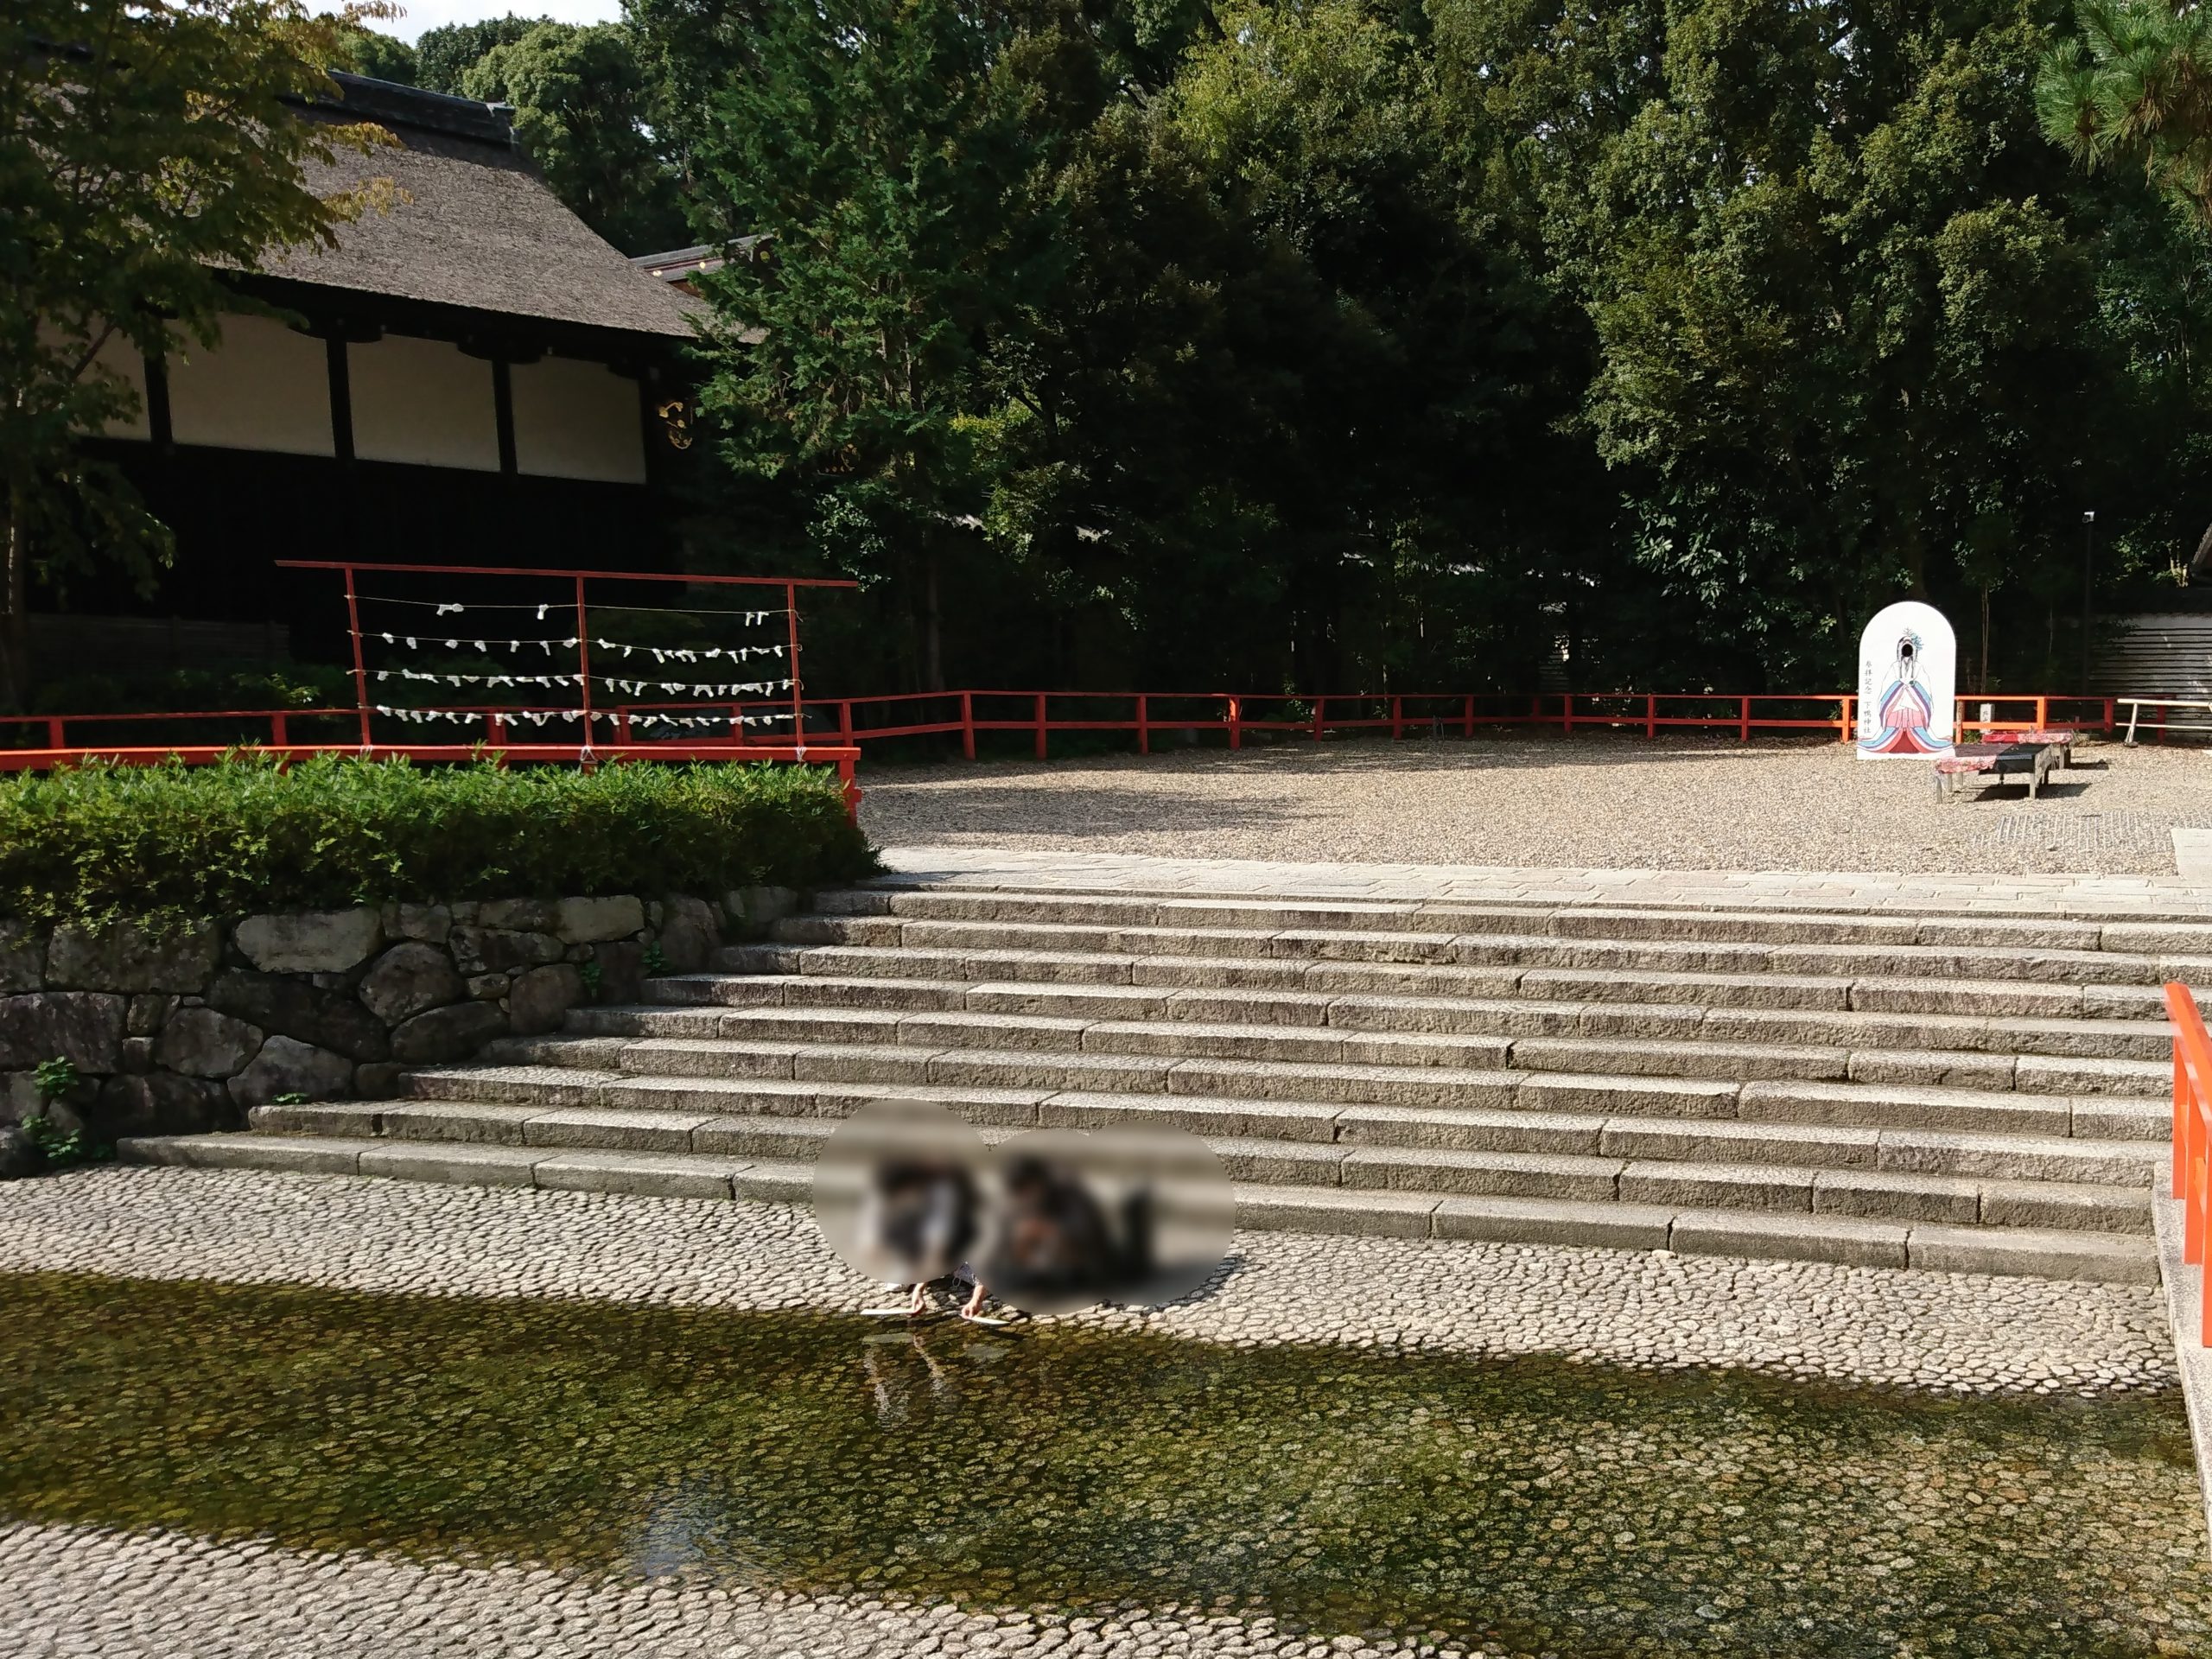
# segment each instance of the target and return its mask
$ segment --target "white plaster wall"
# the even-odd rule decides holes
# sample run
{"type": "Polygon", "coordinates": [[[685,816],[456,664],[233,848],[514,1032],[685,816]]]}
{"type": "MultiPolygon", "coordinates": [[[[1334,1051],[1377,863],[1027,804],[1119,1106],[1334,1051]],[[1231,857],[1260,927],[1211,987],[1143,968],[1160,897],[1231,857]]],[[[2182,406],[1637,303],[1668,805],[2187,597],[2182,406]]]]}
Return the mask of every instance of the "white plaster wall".
{"type": "Polygon", "coordinates": [[[518,470],[524,474],[642,484],[646,477],[637,381],[596,363],[549,356],[535,363],[514,365],[510,371],[518,470]]]}
{"type": "Polygon", "coordinates": [[[169,356],[167,365],[173,438],[180,444],[327,456],[334,454],[326,346],[322,340],[297,333],[274,319],[233,314],[224,318],[220,342],[211,351],[188,340],[169,356]]]}
{"type": "Polygon", "coordinates": [[[489,361],[466,355],[454,343],[388,335],[374,342],[348,346],[348,372],[355,455],[361,459],[496,472],[499,464],[493,368],[489,361]]]}
{"type": "Polygon", "coordinates": [[[103,429],[103,436],[149,441],[151,431],[146,400],[146,380],[143,354],[118,332],[110,335],[95,357],[96,363],[118,375],[130,385],[138,397],[136,414],[127,420],[109,422],[103,429]]]}

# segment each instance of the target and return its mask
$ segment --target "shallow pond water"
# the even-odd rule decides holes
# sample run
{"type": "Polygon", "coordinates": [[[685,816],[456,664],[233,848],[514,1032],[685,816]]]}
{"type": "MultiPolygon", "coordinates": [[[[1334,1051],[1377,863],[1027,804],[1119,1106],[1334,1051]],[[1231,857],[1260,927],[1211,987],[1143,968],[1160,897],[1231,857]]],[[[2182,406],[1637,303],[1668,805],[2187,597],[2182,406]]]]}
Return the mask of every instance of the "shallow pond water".
{"type": "Polygon", "coordinates": [[[1541,1358],[1476,1359],[1304,1346],[1238,1350],[1159,1337],[1040,1326],[996,1332],[946,1321],[909,1331],[849,1316],[397,1296],[47,1274],[0,1276],[0,1513],[19,1520],[262,1535],[294,1546],[538,1562],[569,1570],[1077,1611],[1169,1605],[1260,1613],[1321,1632],[1438,1633],[1528,1654],[2108,1656],[2212,1652],[2212,1571],[2178,1395],[1969,1402],[1718,1372],[1651,1376],[1541,1358]]]}

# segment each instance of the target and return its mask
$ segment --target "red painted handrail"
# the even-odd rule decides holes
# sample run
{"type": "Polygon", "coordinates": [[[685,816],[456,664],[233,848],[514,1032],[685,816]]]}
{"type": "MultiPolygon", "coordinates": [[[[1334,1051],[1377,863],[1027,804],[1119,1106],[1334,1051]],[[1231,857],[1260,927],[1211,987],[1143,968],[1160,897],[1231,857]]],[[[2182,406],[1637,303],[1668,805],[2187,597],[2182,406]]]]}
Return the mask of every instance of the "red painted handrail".
{"type": "MultiPolygon", "coordinates": [[[[2212,1043],[2189,988],[2177,982],[2164,985],[2164,996],[2173,1031],[2173,1102],[2171,1196],[2183,1205],[2183,1262],[2199,1267],[2201,1289],[2209,1225],[2212,1227],[2212,1043]]],[[[2212,1294],[2202,1294],[2198,1345],[2212,1347],[2212,1294]]]]}

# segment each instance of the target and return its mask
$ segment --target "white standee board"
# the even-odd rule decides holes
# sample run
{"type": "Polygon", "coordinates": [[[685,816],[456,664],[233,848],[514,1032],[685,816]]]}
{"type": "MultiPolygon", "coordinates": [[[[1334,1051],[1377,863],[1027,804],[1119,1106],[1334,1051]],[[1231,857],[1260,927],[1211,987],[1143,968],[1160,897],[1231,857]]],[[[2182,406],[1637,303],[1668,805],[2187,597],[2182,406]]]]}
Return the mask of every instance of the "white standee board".
{"type": "Polygon", "coordinates": [[[1881,610],[1866,626],[1860,640],[1857,702],[1857,753],[1861,760],[1938,760],[1951,753],[1955,741],[1955,637],[1942,613],[1921,601],[1900,601],[1881,610]]]}

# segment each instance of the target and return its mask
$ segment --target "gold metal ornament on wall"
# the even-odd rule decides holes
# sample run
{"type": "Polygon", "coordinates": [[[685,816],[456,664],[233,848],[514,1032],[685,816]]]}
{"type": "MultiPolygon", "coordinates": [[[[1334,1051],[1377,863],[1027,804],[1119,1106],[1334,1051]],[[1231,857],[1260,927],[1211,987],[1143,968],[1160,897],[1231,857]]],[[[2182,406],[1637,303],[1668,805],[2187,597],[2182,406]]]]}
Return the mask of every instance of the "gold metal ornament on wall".
{"type": "Polygon", "coordinates": [[[682,398],[672,398],[657,406],[656,412],[663,423],[665,438],[671,448],[679,451],[688,450],[695,442],[690,428],[690,412],[687,402],[682,398]]]}

